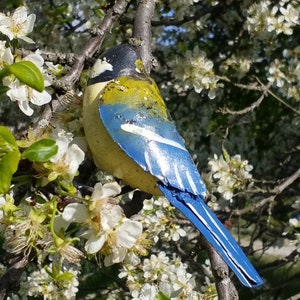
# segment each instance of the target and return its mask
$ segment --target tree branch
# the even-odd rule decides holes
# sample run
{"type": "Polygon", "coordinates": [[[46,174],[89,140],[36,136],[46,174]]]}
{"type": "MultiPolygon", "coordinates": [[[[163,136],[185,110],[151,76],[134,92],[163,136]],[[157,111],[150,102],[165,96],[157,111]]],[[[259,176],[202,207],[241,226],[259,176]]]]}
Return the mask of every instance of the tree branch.
{"type": "MultiPolygon", "coordinates": [[[[91,57],[95,54],[96,51],[100,48],[105,37],[110,31],[112,27],[121,15],[126,11],[129,4],[131,0],[118,0],[113,7],[108,10],[102,22],[101,22],[96,30],[96,35],[91,38],[80,54],[75,56],[75,61],[72,67],[68,73],[62,79],[57,82],[57,85],[61,93],[61,95],[72,89],[72,88],[78,80],[83,69],[86,58],[91,57]]],[[[53,99],[50,105],[45,106],[45,108],[43,112],[34,126],[33,131],[36,136],[39,135],[44,128],[41,124],[42,121],[44,124],[49,122],[54,112],[62,105],[58,99],[53,99]]]]}
{"type": "Polygon", "coordinates": [[[12,287],[16,288],[16,287],[19,283],[20,278],[23,272],[27,266],[32,257],[32,255],[25,255],[24,257],[24,253],[21,253],[13,259],[12,265],[5,272],[0,279],[0,300],[5,299],[6,291],[12,287]]]}
{"type": "Polygon", "coordinates": [[[202,235],[200,238],[201,242],[205,247],[207,249],[211,264],[213,274],[216,281],[216,287],[218,294],[218,300],[231,300],[235,299],[235,300],[239,299],[239,297],[236,289],[229,276],[229,269],[227,265],[216,251],[202,235]]]}
{"type": "MultiPolygon", "coordinates": [[[[195,13],[195,15],[190,16],[189,14],[190,12],[185,15],[180,19],[172,18],[162,18],[162,15],[160,20],[152,20],[151,22],[151,26],[153,27],[168,26],[180,26],[185,24],[189,22],[192,22],[197,21],[206,15],[218,13],[222,12],[222,7],[225,6],[221,3],[217,4],[219,5],[214,6],[210,6],[203,8],[195,13]]],[[[120,19],[120,23],[127,24],[132,24],[132,18],[127,17],[123,17],[120,19]]]]}
{"type": "Polygon", "coordinates": [[[297,260],[298,255],[299,257],[299,253],[297,249],[294,250],[284,257],[276,257],[276,260],[275,260],[260,267],[261,271],[265,272],[270,271],[278,270],[280,268],[286,265],[291,263],[295,263],[297,260]]]}
{"type": "Polygon", "coordinates": [[[100,24],[96,30],[96,36],[90,39],[89,43],[85,46],[80,55],[77,56],[74,64],[70,71],[62,80],[63,81],[72,86],[73,86],[78,79],[83,69],[84,65],[85,59],[89,57],[92,57],[95,53],[101,46],[105,36],[109,33],[111,29],[114,24],[123,13],[125,13],[130,2],[130,0],[118,0],[112,8],[108,10],[103,20],[100,24]]]}
{"type": "Polygon", "coordinates": [[[284,181],[279,185],[274,188],[273,188],[271,192],[275,194],[279,194],[284,190],[296,180],[300,177],[300,169],[298,169],[290,176],[284,181]]]}
{"type": "Polygon", "coordinates": [[[140,0],[137,9],[134,22],[133,35],[134,39],[140,44],[140,54],[145,67],[145,69],[148,74],[150,73],[153,59],[151,51],[151,41],[152,37],[151,30],[151,20],[153,16],[155,7],[155,0],[140,0]]]}

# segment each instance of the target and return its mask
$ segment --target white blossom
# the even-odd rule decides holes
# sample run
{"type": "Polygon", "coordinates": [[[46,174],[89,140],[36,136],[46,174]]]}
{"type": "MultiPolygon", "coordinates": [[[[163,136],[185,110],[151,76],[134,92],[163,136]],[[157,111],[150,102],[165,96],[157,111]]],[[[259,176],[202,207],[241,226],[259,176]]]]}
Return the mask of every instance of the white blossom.
{"type": "Polygon", "coordinates": [[[4,68],[7,65],[9,65],[13,63],[13,56],[9,47],[6,47],[5,43],[4,41],[0,41],[0,69],[4,68]]]}
{"type": "Polygon", "coordinates": [[[219,157],[215,154],[213,159],[210,159],[208,163],[210,170],[209,176],[212,178],[212,182],[216,182],[216,191],[222,195],[224,199],[232,201],[234,191],[237,189],[244,188],[249,181],[252,177],[252,176],[249,172],[253,169],[252,165],[248,164],[248,160],[241,160],[241,155],[236,155],[232,157],[225,155],[226,160],[222,154],[219,157]]]}
{"type": "Polygon", "coordinates": [[[290,4],[288,4],[286,8],[282,6],[279,9],[284,18],[286,22],[292,24],[294,23],[295,25],[298,24],[299,26],[299,8],[298,10],[295,8],[290,4]]]}
{"type": "Polygon", "coordinates": [[[289,225],[293,227],[300,228],[300,220],[297,218],[290,218],[289,221],[289,225]]]}
{"type": "Polygon", "coordinates": [[[293,27],[299,24],[299,15],[300,13],[299,6],[294,7],[290,4],[287,4],[283,2],[280,2],[279,5],[274,5],[269,1],[260,1],[252,4],[247,10],[247,21],[246,25],[249,33],[256,36],[264,37],[267,32],[275,32],[277,35],[282,33],[290,36],[293,32],[293,27]]]}
{"type": "Polygon", "coordinates": [[[11,16],[7,16],[0,12],[0,31],[5,35],[11,40],[16,39],[20,39],[28,43],[34,43],[34,41],[26,36],[32,32],[34,24],[36,18],[35,14],[28,15],[26,7],[20,5],[11,16]]]}
{"type": "Polygon", "coordinates": [[[33,272],[28,276],[27,281],[22,283],[22,290],[27,292],[27,296],[38,297],[42,297],[46,300],[55,299],[70,300],[75,299],[78,288],[79,283],[77,278],[79,271],[71,268],[62,267],[59,274],[55,274],[57,273],[57,267],[54,272],[54,268],[51,263],[50,265],[33,272]],[[59,277],[65,273],[69,273],[68,279],[59,277]],[[57,279],[60,282],[56,282],[57,279]]]}
{"type": "Polygon", "coordinates": [[[283,86],[286,79],[286,77],[285,75],[281,70],[282,65],[278,59],[275,59],[275,61],[271,63],[271,65],[268,71],[269,71],[270,76],[269,74],[268,79],[271,82],[275,82],[277,87],[281,87],[283,86]]]}
{"type": "Polygon", "coordinates": [[[185,53],[184,62],[180,57],[176,57],[174,61],[169,63],[170,67],[172,68],[173,74],[179,83],[177,84],[185,91],[193,87],[196,92],[201,94],[202,90],[209,90],[208,96],[211,99],[215,98],[215,93],[217,86],[218,79],[215,75],[213,69],[213,62],[206,58],[205,52],[201,51],[197,45],[193,50],[194,51],[188,50],[185,53]]]}
{"type": "Polygon", "coordinates": [[[106,266],[123,261],[128,253],[128,250],[136,244],[137,240],[142,233],[142,223],[126,218],[122,209],[112,198],[119,194],[121,192],[121,188],[116,182],[103,184],[99,183],[95,184],[95,189],[90,200],[90,206],[78,203],[69,204],[65,209],[62,215],[63,220],[69,224],[73,222],[85,224],[87,228],[86,228],[81,236],[87,240],[85,244],[85,249],[88,254],[94,254],[104,249],[105,247],[104,253],[105,257],[104,262],[106,266]]]}
{"type": "Polygon", "coordinates": [[[71,142],[73,139],[73,134],[67,133],[63,130],[59,128],[55,128],[57,129],[52,133],[51,137],[55,140],[58,147],[58,152],[49,160],[54,164],[53,168],[53,172],[51,174],[51,180],[54,180],[57,176],[62,175],[68,175],[69,179],[73,179],[80,165],[84,159],[84,153],[79,147],[79,146],[71,142]]]}
{"type": "Polygon", "coordinates": [[[144,259],[140,265],[134,267],[126,264],[122,269],[119,275],[120,278],[126,278],[130,289],[132,298],[135,299],[143,299],[152,300],[156,299],[158,293],[160,292],[173,299],[198,299],[201,295],[193,290],[196,286],[194,278],[191,274],[187,272],[187,265],[182,263],[180,259],[175,257],[171,260],[163,250],[157,255],[153,254],[148,258],[144,259]]]}
{"type": "Polygon", "coordinates": [[[101,250],[105,243],[108,245],[110,254],[106,255],[104,262],[106,266],[123,261],[127,253],[127,250],[133,247],[142,232],[142,227],[141,223],[129,219],[125,217],[122,208],[117,204],[112,202],[109,197],[115,196],[117,192],[120,193],[120,186],[115,183],[108,183],[103,186],[99,183],[95,186],[95,190],[90,200],[95,202],[93,208],[95,216],[99,221],[91,228],[85,232],[84,236],[87,240],[85,247],[86,253],[94,254],[101,250]]]}
{"type": "MultiPolygon", "coordinates": [[[[8,86],[10,88],[7,93],[7,96],[13,101],[17,101],[18,105],[22,112],[28,116],[32,115],[34,111],[29,104],[31,103],[38,106],[41,106],[50,102],[51,100],[51,95],[45,90],[40,92],[22,83],[16,78],[9,77],[5,77],[3,81],[4,85],[8,86]]],[[[37,51],[36,53],[30,54],[22,59],[25,61],[30,61],[38,67],[42,74],[44,78],[44,84],[46,88],[51,85],[52,81],[50,77],[43,68],[44,61],[41,55],[37,51]]]]}

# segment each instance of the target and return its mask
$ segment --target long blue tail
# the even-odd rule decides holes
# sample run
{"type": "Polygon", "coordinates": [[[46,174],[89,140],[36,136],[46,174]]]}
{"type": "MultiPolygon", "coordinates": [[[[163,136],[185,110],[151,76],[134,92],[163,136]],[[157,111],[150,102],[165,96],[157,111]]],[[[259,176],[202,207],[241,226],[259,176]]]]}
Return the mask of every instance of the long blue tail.
{"type": "Polygon", "coordinates": [[[210,209],[207,206],[201,198],[201,197],[166,186],[159,182],[159,188],[170,202],[174,206],[184,214],[204,236],[208,241],[217,251],[243,284],[248,287],[255,287],[263,284],[263,281],[237,243],[231,235],[210,209]]]}

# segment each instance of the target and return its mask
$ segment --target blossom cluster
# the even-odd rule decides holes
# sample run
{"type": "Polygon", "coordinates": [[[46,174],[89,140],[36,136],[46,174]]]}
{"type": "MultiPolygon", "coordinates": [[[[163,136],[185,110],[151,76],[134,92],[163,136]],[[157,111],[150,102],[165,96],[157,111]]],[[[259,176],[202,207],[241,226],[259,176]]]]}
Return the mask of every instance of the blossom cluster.
{"type": "MultiPolygon", "coordinates": [[[[196,275],[188,272],[188,265],[182,262],[179,256],[170,253],[167,246],[164,251],[160,249],[158,253],[155,252],[155,244],[163,241],[167,243],[174,242],[179,242],[180,237],[185,237],[187,234],[186,230],[180,225],[174,223],[174,207],[172,207],[165,197],[160,197],[156,199],[153,198],[144,200],[143,208],[139,214],[133,217],[138,220],[143,224],[145,236],[152,244],[152,254],[145,258],[138,256],[133,252],[129,253],[122,263],[122,267],[119,274],[119,278],[125,278],[131,295],[130,299],[138,299],[153,300],[160,296],[175,299],[200,299],[204,295],[216,295],[215,285],[211,283],[209,277],[205,276],[206,283],[201,292],[196,284],[196,275]]],[[[117,295],[110,295],[109,299],[119,299],[117,295]]],[[[207,274],[211,273],[209,265],[207,266],[207,274]]],[[[120,295],[121,291],[116,290],[115,293],[120,295]]]]}
{"type": "MultiPolygon", "coordinates": [[[[0,12],[0,32],[8,39],[8,43],[4,40],[0,40],[0,69],[13,64],[13,63],[23,61],[30,61],[39,69],[44,79],[44,86],[49,87],[52,82],[52,78],[45,65],[44,59],[41,55],[39,50],[26,56],[21,57],[17,52],[13,54],[12,49],[16,49],[12,46],[12,42],[20,40],[27,43],[34,43],[34,41],[27,36],[32,32],[36,16],[33,14],[28,15],[26,7],[22,6],[15,10],[15,12],[11,15],[6,15],[0,12]]],[[[21,111],[28,116],[31,116],[34,112],[30,105],[31,104],[39,106],[43,105],[51,101],[51,95],[48,90],[39,91],[21,82],[16,76],[11,75],[2,78],[2,84],[9,89],[6,93],[10,100],[17,103],[21,111]]]]}
{"type": "Polygon", "coordinates": [[[249,183],[252,177],[250,171],[254,168],[248,162],[247,160],[242,160],[240,155],[236,155],[231,158],[224,149],[224,154],[219,156],[215,154],[213,158],[209,160],[208,164],[210,171],[208,175],[209,178],[212,183],[212,191],[220,193],[224,199],[232,201],[235,192],[245,188],[249,183]]]}
{"type": "Polygon", "coordinates": [[[61,227],[66,229],[71,223],[78,223],[83,225],[80,235],[86,239],[85,250],[87,254],[95,254],[99,252],[105,256],[104,263],[107,267],[115,263],[119,263],[123,261],[131,248],[135,245],[142,234],[142,223],[126,218],[122,209],[118,204],[114,197],[121,193],[121,188],[116,182],[103,184],[97,183],[88,205],[81,203],[71,203],[65,208],[61,216],[56,219],[56,228],[59,229],[61,227]]]}
{"type": "Polygon", "coordinates": [[[68,268],[64,266],[60,269],[55,270],[55,267],[51,262],[50,265],[45,268],[40,269],[32,272],[28,275],[26,283],[24,280],[21,284],[20,292],[32,297],[39,297],[43,296],[45,300],[58,299],[67,300],[76,299],[76,295],[78,291],[78,287],[79,283],[78,278],[79,273],[78,269],[74,268],[68,268]]]}
{"type": "Polygon", "coordinates": [[[153,254],[148,258],[144,259],[142,263],[135,265],[130,264],[124,265],[119,276],[121,278],[126,278],[128,287],[129,287],[131,293],[132,299],[137,300],[139,299],[152,300],[156,299],[160,292],[167,297],[178,299],[200,299],[202,295],[195,291],[194,290],[196,284],[193,275],[187,272],[187,265],[181,262],[181,260],[177,257],[173,257],[171,260],[163,251],[158,254],[159,255],[153,254]]]}
{"type": "Polygon", "coordinates": [[[248,32],[252,35],[259,35],[263,36],[267,33],[275,32],[277,35],[282,33],[287,35],[291,35],[295,26],[299,24],[299,16],[300,12],[299,5],[294,1],[281,0],[278,4],[274,5],[271,1],[267,0],[253,3],[247,10],[247,21],[246,25],[248,32]]]}
{"type": "Polygon", "coordinates": [[[299,90],[300,80],[300,47],[298,46],[293,49],[285,49],[282,54],[282,59],[276,58],[267,69],[268,78],[267,76],[268,81],[274,83],[284,97],[296,100],[296,101],[300,101],[300,94],[299,90]]]}
{"type": "MultiPolygon", "coordinates": [[[[272,39],[278,39],[278,35],[283,34],[288,35],[292,35],[294,30],[300,23],[300,8],[297,1],[292,1],[282,0],[275,4],[271,1],[267,0],[253,3],[244,11],[247,19],[245,26],[248,32],[253,38],[252,43],[255,43],[255,39],[263,40],[267,42],[267,45],[265,51],[270,54],[274,52],[276,45],[268,42],[272,39]]],[[[266,67],[268,81],[272,82],[279,90],[282,95],[287,98],[291,98],[297,101],[300,101],[299,84],[299,72],[300,68],[299,53],[298,46],[294,49],[283,49],[282,58],[278,57],[272,60],[267,68],[266,67]]]]}
{"type": "Polygon", "coordinates": [[[143,208],[140,212],[135,218],[138,218],[142,222],[145,229],[147,233],[147,237],[151,239],[156,243],[160,239],[167,242],[172,241],[178,241],[180,238],[185,236],[186,234],[185,230],[179,225],[171,221],[171,218],[174,217],[174,207],[171,206],[168,200],[164,197],[160,197],[157,199],[152,198],[148,200],[144,200],[143,208]]]}
{"type": "MultiPolygon", "coordinates": [[[[70,249],[76,249],[72,246],[75,241],[67,238],[64,240],[54,232],[52,225],[53,216],[56,209],[55,204],[48,200],[45,195],[37,194],[32,197],[28,197],[22,201],[17,207],[15,204],[13,192],[4,197],[0,197],[1,207],[1,234],[4,238],[3,250],[12,255],[18,255],[22,254],[22,257],[28,257],[33,251],[36,253],[37,263],[31,266],[31,272],[21,278],[20,295],[37,296],[42,296],[46,299],[74,299],[77,292],[78,278],[80,267],[78,263],[83,256],[79,250],[71,252],[70,249]]],[[[17,295],[13,295],[12,299],[19,299],[17,295]]]]}
{"type": "Polygon", "coordinates": [[[186,91],[194,87],[195,92],[200,93],[204,90],[208,90],[208,96],[210,99],[214,99],[216,95],[216,91],[218,84],[218,79],[214,72],[213,67],[213,62],[207,58],[205,52],[200,50],[197,45],[193,50],[194,51],[188,50],[186,51],[183,59],[177,56],[169,65],[171,67],[173,75],[179,83],[175,87],[179,93],[182,89],[182,91],[186,91]]]}
{"type": "Polygon", "coordinates": [[[94,192],[90,198],[83,199],[79,202],[70,203],[60,212],[56,209],[57,200],[55,196],[49,199],[41,193],[32,197],[26,197],[19,206],[15,206],[13,194],[0,197],[1,225],[1,230],[5,240],[4,248],[8,253],[29,255],[33,249],[36,253],[38,263],[22,282],[20,292],[32,296],[42,296],[46,299],[74,299],[77,292],[78,278],[80,271],[80,262],[85,253],[89,255],[101,254],[104,258],[104,264],[108,266],[125,261],[134,265],[140,261],[139,256],[145,254],[145,247],[147,242],[142,232],[144,228],[140,222],[126,218],[115,196],[121,192],[121,187],[115,182],[104,184],[97,183],[94,192]],[[82,250],[74,245],[81,239],[82,250]]]}

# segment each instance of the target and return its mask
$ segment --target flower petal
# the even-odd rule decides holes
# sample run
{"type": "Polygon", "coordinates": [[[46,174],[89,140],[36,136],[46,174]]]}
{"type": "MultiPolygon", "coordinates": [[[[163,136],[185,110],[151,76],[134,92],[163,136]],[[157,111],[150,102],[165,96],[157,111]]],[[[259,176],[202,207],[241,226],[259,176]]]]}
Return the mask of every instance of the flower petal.
{"type": "Polygon", "coordinates": [[[97,183],[95,186],[95,189],[91,197],[92,200],[97,200],[115,196],[121,193],[121,189],[120,185],[116,182],[111,182],[113,183],[107,183],[103,185],[101,183],[97,183]]]}
{"type": "Polygon", "coordinates": [[[118,263],[123,261],[127,253],[127,249],[122,247],[115,247],[117,248],[113,248],[113,253],[105,257],[104,261],[104,265],[107,267],[113,264],[118,263]]]}
{"type": "Polygon", "coordinates": [[[70,222],[83,223],[87,220],[89,216],[87,207],[83,204],[79,203],[70,203],[72,204],[68,204],[64,209],[62,216],[64,220],[70,222]]]}
{"type": "Polygon", "coordinates": [[[137,238],[141,235],[142,231],[142,224],[138,222],[130,220],[131,219],[125,219],[121,226],[119,227],[117,232],[116,233],[117,244],[120,246],[130,249],[136,242],[137,238]]]}
{"type": "Polygon", "coordinates": [[[85,249],[88,254],[94,254],[98,252],[103,246],[106,240],[107,236],[107,234],[105,233],[100,236],[92,235],[88,240],[85,245],[85,249]]]}

